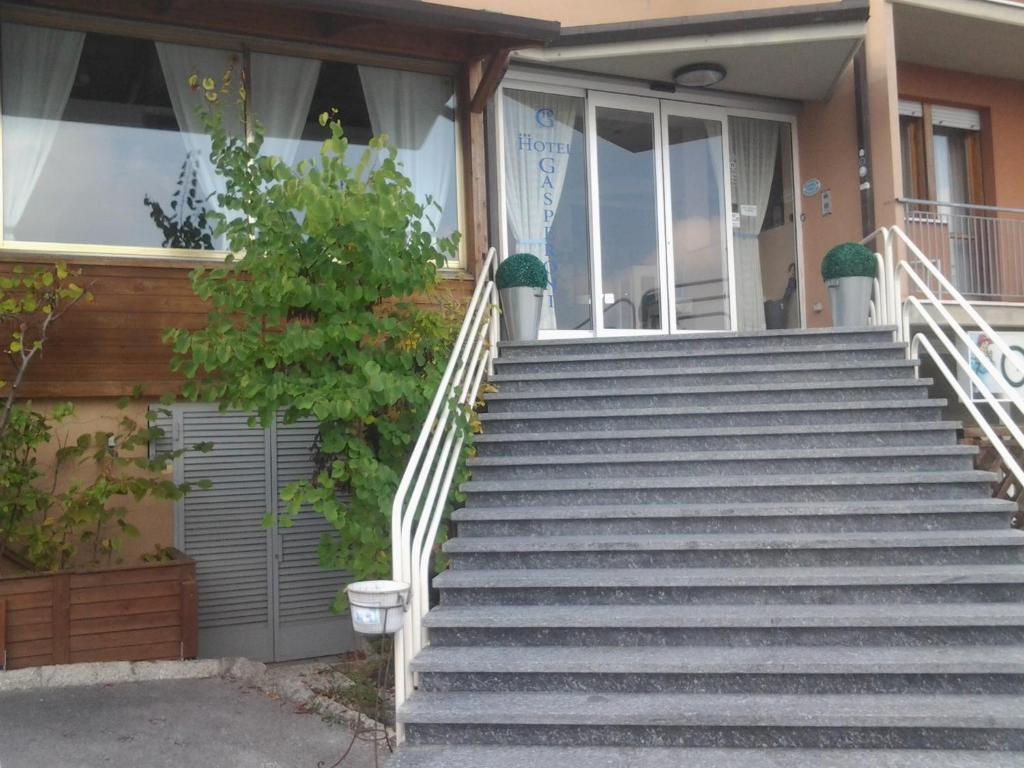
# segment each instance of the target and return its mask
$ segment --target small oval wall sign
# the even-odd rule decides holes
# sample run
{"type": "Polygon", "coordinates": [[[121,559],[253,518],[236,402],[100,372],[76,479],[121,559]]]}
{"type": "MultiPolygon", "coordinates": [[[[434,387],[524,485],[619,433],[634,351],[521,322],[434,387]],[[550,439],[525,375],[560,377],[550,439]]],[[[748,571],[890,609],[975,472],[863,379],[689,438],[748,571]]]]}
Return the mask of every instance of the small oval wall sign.
{"type": "Polygon", "coordinates": [[[820,180],[816,178],[812,178],[805,182],[802,187],[802,194],[806,197],[812,197],[818,194],[822,187],[822,184],[820,180]]]}

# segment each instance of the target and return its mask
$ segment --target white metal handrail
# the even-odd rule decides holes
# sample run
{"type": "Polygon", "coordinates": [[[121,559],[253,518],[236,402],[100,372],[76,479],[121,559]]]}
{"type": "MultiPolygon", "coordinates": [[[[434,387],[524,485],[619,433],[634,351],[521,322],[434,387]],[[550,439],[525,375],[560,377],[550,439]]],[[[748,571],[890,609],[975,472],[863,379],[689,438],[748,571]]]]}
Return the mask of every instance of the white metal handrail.
{"type": "Polygon", "coordinates": [[[981,315],[932,261],[899,227],[882,228],[863,240],[865,244],[881,244],[882,251],[875,253],[879,268],[872,299],[874,306],[872,321],[877,325],[895,324],[900,339],[908,344],[908,353],[913,360],[924,350],[1001,457],[1007,472],[1014,478],[1019,493],[1024,487],[1024,470],[996,430],[989,417],[979,409],[957,374],[957,370],[964,374],[991,409],[997,421],[1020,447],[1024,447],[1024,433],[1014,419],[1012,406],[1009,410],[974,369],[968,357],[975,358],[997,385],[1005,399],[1024,416],[1024,397],[1009,384],[1000,370],[983,351],[947,306],[954,306],[966,315],[972,324],[985,335],[1003,355],[1013,359],[1015,355],[1009,344],[981,315]],[[924,331],[912,332],[912,316],[925,325],[941,346],[939,351],[924,331]],[[964,355],[947,331],[947,327],[969,352],[964,355]],[[944,300],[930,287],[932,280],[948,298],[944,300]],[[956,370],[952,370],[942,357],[943,352],[953,360],[956,370]],[[902,246],[904,257],[896,260],[896,245],[902,246]],[[937,321],[936,315],[945,322],[946,328],[937,321]]]}
{"type": "Polygon", "coordinates": [[[393,501],[391,522],[393,579],[410,585],[409,608],[402,627],[396,635],[394,644],[396,705],[400,706],[412,691],[415,684],[410,664],[415,654],[427,644],[422,620],[429,609],[429,565],[435,541],[465,440],[469,413],[476,401],[484,376],[493,373],[493,362],[498,352],[498,293],[494,280],[497,258],[493,247],[486,256],[448,363],[428,412],[393,501]]]}

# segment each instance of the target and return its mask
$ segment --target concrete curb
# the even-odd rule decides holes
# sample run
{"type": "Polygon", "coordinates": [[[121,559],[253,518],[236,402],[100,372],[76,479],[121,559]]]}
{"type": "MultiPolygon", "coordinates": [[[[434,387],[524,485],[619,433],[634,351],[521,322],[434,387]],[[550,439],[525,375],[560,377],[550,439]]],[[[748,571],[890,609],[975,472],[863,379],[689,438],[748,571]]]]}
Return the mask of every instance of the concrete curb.
{"type": "Polygon", "coordinates": [[[237,659],[206,659],[190,661],[117,662],[99,662],[36,667],[0,672],[0,693],[16,691],[163,680],[200,679],[225,675],[241,661],[237,659]]]}

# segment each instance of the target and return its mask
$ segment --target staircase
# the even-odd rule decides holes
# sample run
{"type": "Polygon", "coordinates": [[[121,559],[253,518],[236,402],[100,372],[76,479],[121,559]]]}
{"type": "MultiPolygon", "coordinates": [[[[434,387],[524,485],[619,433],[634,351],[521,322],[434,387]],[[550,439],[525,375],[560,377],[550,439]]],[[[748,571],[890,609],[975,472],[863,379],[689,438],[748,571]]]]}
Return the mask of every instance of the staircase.
{"type": "Polygon", "coordinates": [[[1007,527],[1015,505],[991,497],[992,475],[972,470],[973,449],[956,444],[956,423],[941,420],[943,401],[933,400],[889,328],[503,344],[477,445],[465,508],[455,513],[458,536],[445,545],[452,567],[433,581],[442,603],[425,617],[431,643],[414,661],[420,686],[398,713],[407,738],[393,764],[398,768],[873,768],[1007,768],[1024,764],[1024,535],[1007,527]]]}

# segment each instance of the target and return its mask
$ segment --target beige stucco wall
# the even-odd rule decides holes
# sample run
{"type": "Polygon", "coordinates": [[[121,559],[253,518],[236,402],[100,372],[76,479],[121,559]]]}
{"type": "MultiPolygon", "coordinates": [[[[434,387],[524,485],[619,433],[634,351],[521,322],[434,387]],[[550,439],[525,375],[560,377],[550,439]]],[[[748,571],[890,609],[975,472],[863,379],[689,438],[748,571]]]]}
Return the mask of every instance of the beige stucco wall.
{"type": "MultiPolygon", "coordinates": [[[[74,415],[54,427],[52,440],[39,450],[39,464],[45,470],[53,466],[55,454],[62,443],[72,445],[79,435],[99,432],[117,432],[119,419],[127,416],[145,425],[145,414],[148,404],[143,402],[132,402],[120,410],[115,399],[77,399],[74,415]]],[[[137,561],[142,554],[153,549],[155,545],[168,546],[173,545],[173,502],[159,499],[137,500],[119,497],[112,501],[112,506],[123,506],[129,510],[128,521],[139,529],[139,538],[124,538],[124,546],[121,555],[125,562],[137,561]]],[[[77,464],[67,464],[60,474],[57,490],[63,490],[75,483],[91,483],[97,475],[97,467],[90,457],[77,464]]],[[[33,406],[41,412],[50,414],[57,401],[37,401],[33,406]]],[[[170,479],[170,467],[165,478],[170,479]]],[[[47,478],[52,478],[53,474],[48,472],[47,478]]],[[[82,545],[84,551],[88,545],[82,545]]]]}
{"type": "Polygon", "coordinates": [[[558,21],[565,26],[575,26],[679,17],[694,15],[715,14],[771,8],[819,4],[821,0],[567,0],[558,3],[548,0],[435,0],[442,4],[473,9],[500,12],[521,16],[558,21]]]}
{"type": "Polygon", "coordinates": [[[858,167],[853,68],[851,64],[839,81],[830,101],[805,104],[798,120],[801,177],[798,181],[797,190],[808,179],[817,178],[822,182],[822,189],[831,191],[832,215],[822,215],[821,196],[802,197],[803,222],[804,280],[806,299],[805,316],[809,327],[831,326],[825,287],[820,274],[821,259],[831,247],[842,242],[860,239],[861,225],[860,195],[858,185],[858,167]],[[822,310],[815,313],[813,306],[819,302],[822,310]]]}

